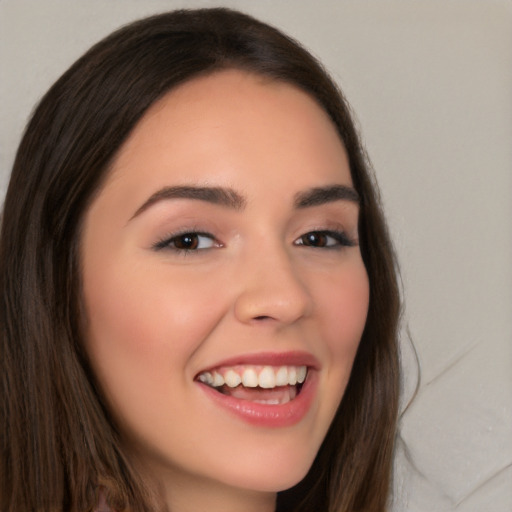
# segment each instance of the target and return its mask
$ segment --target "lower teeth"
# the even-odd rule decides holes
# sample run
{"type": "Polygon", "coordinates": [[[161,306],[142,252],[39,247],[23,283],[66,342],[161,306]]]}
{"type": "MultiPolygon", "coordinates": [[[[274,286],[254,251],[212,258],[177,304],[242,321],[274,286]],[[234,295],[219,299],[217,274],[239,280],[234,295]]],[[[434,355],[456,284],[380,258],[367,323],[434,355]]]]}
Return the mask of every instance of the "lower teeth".
{"type": "Polygon", "coordinates": [[[234,388],[231,388],[227,386],[223,386],[215,389],[224,395],[231,396],[238,399],[245,400],[255,403],[269,405],[282,405],[287,403],[294,399],[299,393],[303,385],[277,387],[272,389],[254,388],[246,388],[241,385],[234,388]]]}

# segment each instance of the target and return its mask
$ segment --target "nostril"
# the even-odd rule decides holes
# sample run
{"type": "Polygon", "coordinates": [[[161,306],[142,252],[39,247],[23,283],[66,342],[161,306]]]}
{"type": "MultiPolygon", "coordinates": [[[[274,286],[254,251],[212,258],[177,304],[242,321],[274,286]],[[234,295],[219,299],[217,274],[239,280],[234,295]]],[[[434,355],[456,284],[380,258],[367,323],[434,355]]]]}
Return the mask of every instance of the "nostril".
{"type": "Polygon", "coordinates": [[[273,318],[269,316],[260,315],[262,316],[257,316],[253,319],[256,320],[265,320],[273,318]]]}

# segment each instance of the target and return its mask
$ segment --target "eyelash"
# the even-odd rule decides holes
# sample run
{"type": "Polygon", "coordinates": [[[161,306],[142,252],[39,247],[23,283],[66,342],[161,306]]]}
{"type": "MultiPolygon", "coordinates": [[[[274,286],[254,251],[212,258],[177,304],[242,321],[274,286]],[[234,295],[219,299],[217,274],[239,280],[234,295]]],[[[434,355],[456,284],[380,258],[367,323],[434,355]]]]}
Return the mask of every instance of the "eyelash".
{"type": "Polygon", "coordinates": [[[196,240],[200,237],[204,237],[210,239],[212,243],[212,247],[205,248],[207,249],[215,247],[222,247],[222,244],[219,243],[211,233],[199,231],[195,229],[191,229],[168,235],[155,243],[153,247],[156,251],[166,249],[180,253],[185,253],[197,252],[206,249],[199,249],[196,247],[176,247],[176,242],[181,238],[183,242],[186,237],[188,237],[196,240]]]}
{"type": "Polygon", "coordinates": [[[316,249],[339,250],[345,247],[352,247],[356,245],[356,242],[347,236],[347,234],[343,231],[333,230],[317,229],[308,232],[302,235],[293,244],[299,246],[311,247],[316,249]],[[316,246],[318,245],[309,245],[303,242],[308,236],[311,242],[311,237],[320,237],[331,238],[336,242],[333,244],[316,246]]]}
{"type": "MultiPolygon", "coordinates": [[[[223,245],[216,240],[214,236],[210,233],[192,229],[183,231],[169,235],[153,244],[153,249],[157,251],[165,249],[185,254],[207,250],[213,248],[219,248],[223,245]],[[196,247],[201,237],[210,239],[212,247],[200,248],[196,247]],[[176,243],[180,240],[186,244],[194,245],[192,247],[177,247],[176,243]],[[189,241],[185,241],[188,236],[189,241]]],[[[339,250],[345,247],[352,247],[356,245],[356,242],[348,237],[345,232],[334,230],[316,229],[303,234],[294,243],[295,246],[309,247],[315,249],[339,250]],[[313,245],[315,241],[314,236],[317,241],[322,241],[323,245],[313,245]],[[333,239],[334,243],[328,241],[329,238],[333,239]]]]}

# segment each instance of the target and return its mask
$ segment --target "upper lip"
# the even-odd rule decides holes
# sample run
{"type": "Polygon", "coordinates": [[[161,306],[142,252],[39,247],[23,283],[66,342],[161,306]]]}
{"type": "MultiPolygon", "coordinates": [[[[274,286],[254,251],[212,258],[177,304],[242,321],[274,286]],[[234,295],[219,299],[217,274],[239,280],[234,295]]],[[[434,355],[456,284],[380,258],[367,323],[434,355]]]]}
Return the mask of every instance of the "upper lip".
{"type": "Polygon", "coordinates": [[[216,369],[216,368],[243,365],[279,366],[306,366],[318,370],[320,367],[320,363],[317,358],[308,352],[300,351],[290,351],[286,352],[263,352],[248,354],[241,354],[225,359],[203,369],[198,374],[216,369]]]}

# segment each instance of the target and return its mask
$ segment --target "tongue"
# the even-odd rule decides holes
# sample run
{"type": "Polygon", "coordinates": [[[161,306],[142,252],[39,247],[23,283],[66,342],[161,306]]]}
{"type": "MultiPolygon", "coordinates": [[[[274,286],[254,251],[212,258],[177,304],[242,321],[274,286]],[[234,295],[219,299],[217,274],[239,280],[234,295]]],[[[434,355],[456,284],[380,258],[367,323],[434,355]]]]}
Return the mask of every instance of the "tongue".
{"type": "Polygon", "coordinates": [[[241,385],[231,389],[229,386],[223,386],[220,390],[223,394],[231,396],[238,399],[246,400],[256,402],[279,404],[284,404],[295,398],[297,391],[296,386],[281,386],[270,389],[266,389],[258,387],[252,388],[247,388],[241,385]]]}

